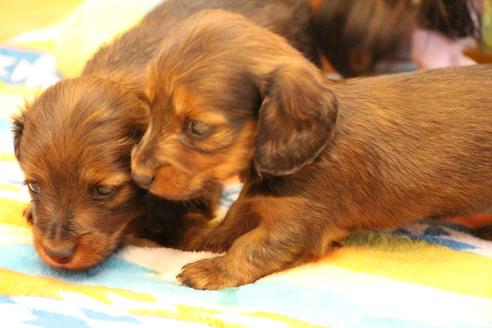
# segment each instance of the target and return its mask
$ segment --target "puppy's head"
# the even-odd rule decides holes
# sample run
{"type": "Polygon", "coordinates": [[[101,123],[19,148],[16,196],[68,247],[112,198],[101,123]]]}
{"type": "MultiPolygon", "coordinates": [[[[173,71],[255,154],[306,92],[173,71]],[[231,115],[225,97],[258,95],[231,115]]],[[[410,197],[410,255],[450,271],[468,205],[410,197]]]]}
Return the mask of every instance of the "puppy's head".
{"type": "Polygon", "coordinates": [[[294,173],[314,160],[329,141],[337,116],[336,99],[326,86],[320,72],[298,52],[287,44],[285,40],[238,15],[218,10],[200,12],[179,25],[161,45],[160,53],[150,67],[147,78],[147,93],[151,108],[151,117],[149,127],[140,143],[132,150],[132,171],[135,181],[155,194],[172,199],[184,199],[196,196],[215,183],[220,183],[254,165],[259,174],[283,175],[294,173]]]}
{"type": "Polygon", "coordinates": [[[63,81],[48,89],[22,112],[14,121],[14,143],[16,156],[25,175],[25,181],[32,198],[32,213],[34,245],[45,262],[54,267],[75,270],[85,269],[96,265],[108,256],[118,244],[121,235],[130,221],[140,215],[141,210],[138,203],[142,190],[132,182],[130,171],[130,153],[132,147],[141,136],[146,125],[146,114],[138,97],[118,83],[91,77],[82,77],[63,81]]]}

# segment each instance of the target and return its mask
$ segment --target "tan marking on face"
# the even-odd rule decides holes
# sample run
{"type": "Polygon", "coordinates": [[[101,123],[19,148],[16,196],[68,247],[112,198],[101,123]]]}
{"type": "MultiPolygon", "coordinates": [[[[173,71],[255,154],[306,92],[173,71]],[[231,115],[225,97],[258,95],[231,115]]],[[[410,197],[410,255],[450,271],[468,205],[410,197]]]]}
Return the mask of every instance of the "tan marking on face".
{"type": "Polygon", "coordinates": [[[174,93],[174,113],[181,123],[187,119],[192,119],[200,121],[210,125],[223,125],[227,123],[226,117],[220,112],[211,107],[208,101],[203,97],[201,97],[197,91],[194,92],[185,87],[177,87],[174,93]]]}
{"type": "Polygon", "coordinates": [[[118,174],[120,175],[115,175],[109,176],[106,178],[102,180],[101,184],[107,185],[110,186],[120,186],[131,181],[131,179],[130,175],[126,174],[118,174]]]}
{"type": "Polygon", "coordinates": [[[87,181],[93,181],[95,184],[108,186],[113,187],[117,187],[122,185],[131,181],[131,175],[121,172],[117,172],[92,168],[86,171],[84,175],[87,181]]]}

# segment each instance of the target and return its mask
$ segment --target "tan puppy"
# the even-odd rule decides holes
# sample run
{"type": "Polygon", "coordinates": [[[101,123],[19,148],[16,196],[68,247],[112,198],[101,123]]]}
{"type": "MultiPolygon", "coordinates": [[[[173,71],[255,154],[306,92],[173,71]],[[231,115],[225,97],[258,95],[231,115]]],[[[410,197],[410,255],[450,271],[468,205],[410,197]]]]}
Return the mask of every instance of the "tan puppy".
{"type": "Polygon", "coordinates": [[[223,11],[200,12],[179,26],[161,44],[160,54],[151,66],[148,76],[148,95],[152,108],[149,128],[132,154],[132,171],[138,175],[148,175],[150,192],[174,199],[185,199],[197,193],[210,183],[219,182],[234,174],[241,174],[245,185],[240,197],[232,206],[223,222],[217,228],[198,230],[189,235],[188,249],[226,251],[224,255],[186,265],[179,277],[185,284],[202,289],[216,289],[248,283],[268,274],[324,255],[332,243],[358,230],[394,227],[429,216],[469,212],[485,208],[492,203],[492,65],[464,67],[335,82],[330,81],[280,37],[250,22],[241,16],[223,11]]]}

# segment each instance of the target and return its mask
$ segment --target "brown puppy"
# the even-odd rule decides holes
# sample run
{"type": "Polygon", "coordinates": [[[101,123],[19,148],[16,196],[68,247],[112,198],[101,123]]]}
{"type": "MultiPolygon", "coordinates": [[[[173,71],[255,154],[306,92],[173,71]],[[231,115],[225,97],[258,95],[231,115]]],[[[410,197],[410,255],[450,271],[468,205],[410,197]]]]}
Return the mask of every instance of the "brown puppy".
{"type": "MultiPolygon", "coordinates": [[[[149,63],[160,43],[172,27],[185,18],[205,8],[224,8],[242,13],[264,26],[285,36],[308,57],[316,62],[317,54],[311,31],[310,9],[308,1],[284,0],[169,0],[158,6],[146,16],[140,24],[97,52],[87,65],[80,77],[60,82],[47,90],[31,104],[15,119],[14,126],[16,155],[25,174],[32,198],[32,210],[25,212],[33,221],[34,242],[41,257],[51,266],[75,270],[85,269],[97,264],[113,251],[130,223],[143,216],[145,224],[151,223],[149,234],[169,245],[179,246],[179,236],[186,227],[186,221],[180,218],[190,209],[179,204],[163,203],[148,195],[150,204],[144,206],[143,193],[131,180],[129,159],[132,146],[138,141],[146,127],[147,115],[145,104],[142,100],[145,66],[149,63]]],[[[191,210],[205,215],[206,220],[211,214],[218,187],[211,183],[205,191],[195,195],[205,199],[191,203],[191,210]]]]}
{"type": "Polygon", "coordinates": [[[219,226],[188,233],[188,248],[194,250],[227,251],[224,255],[186,265],[179,277],[187,285],[202,289],[216,289],[250,283],[263,276],[325,254],[333,242],[361,229],[395,227],[424,217],[483,209],[492,203],[492,92],[492,66],[464,67],[335,82],[329,80],[281,38],[237,15],[221,11],[210,11],[197,14],[177,27],[161,44],[161,49],[148,74],[148,94],[152,107],[149,128],[132,154],[132,169],[138,174],[151,173],[149,190],[164,197],[182,199],[194,194],[208,184],[235,174],[243,175],[244,189],[219,226]]]}

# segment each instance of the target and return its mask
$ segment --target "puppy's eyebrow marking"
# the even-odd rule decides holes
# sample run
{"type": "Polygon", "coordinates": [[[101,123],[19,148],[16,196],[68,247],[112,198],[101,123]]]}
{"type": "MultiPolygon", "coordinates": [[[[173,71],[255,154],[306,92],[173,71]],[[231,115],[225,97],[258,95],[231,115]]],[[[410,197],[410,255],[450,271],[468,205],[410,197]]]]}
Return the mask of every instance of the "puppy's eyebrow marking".
{"type": "Polygon", "coordinates": [[[228,122],[225,116],[216,109],[215,110],[207,100],[207,99],[196,94],[188,92],[185,88],[180,88],[174,92],[173,104],[176,114],[180,116],[202,121],[205,123],[213,125],[222,125],[228,122]]]}
{"type": "Polygon", "coordinates": [[[223,125],[228,123],[226,118],[223,114],[216,112],[209,112],[205,111],[201,111],[195,115],[191,117],[193,119],[202,121],[205,123],[213,125],[223,125]]]}
{"type": "Polygon", "coordinates": [[[131,179],[130,175],[124,174],[119,174],[111,176],[110,177],[103,180],[102,182],[107,185],[120,185],[125,183],[131,180],[131,179]]]}
{"type": "MultiPolygon", "coordinates": [[[[119,186],[126,183],[130,181],[131,179],[130,175],[126,174],[115,174],[111,175],[102,175],[106,177],[101,180],[95,180],[98,181],[97,184],[103,184],[109,186],[119,186]]],[[[89,174],[88,177],[95,178],[99,175],[101,175],[95,172],[91,172],[97,174],[89,174]]]]}

